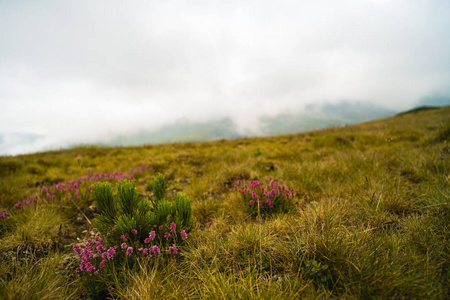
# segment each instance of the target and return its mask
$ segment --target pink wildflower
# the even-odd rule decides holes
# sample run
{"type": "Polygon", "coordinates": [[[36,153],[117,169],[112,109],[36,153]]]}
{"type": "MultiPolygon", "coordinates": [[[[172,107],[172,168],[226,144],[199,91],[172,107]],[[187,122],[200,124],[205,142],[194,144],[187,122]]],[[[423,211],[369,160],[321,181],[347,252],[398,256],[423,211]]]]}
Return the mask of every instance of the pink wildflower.
{"type": "Polygon", "coordinates": [[[160,254],[160,250],[158,246],[155,245],[150,248],[149,249],[149,254],[153,256],[158,257],[160,254]]]}
{"type": "Polygon", "coordinates": [[[157,236],[156,235],[155,231],[151,231],[150,233],[149,231],[149,237],[151,240],[155,240],[153,239],[157,236]]]}
{"type": "Polygon", "coordinates": [[[168,232],[166,232],[164,236],[166,239],[166,240],[170,238],[171,237],[172,237],[170,233],[168,232]]]}
{"type": "Polygon", "coordinates": [[[129,257],[133,252],[133,248],[132,247],[128,247],[126,252],[129,257]]]}
{"type": "Polygon", "coordinates": [[[108,260],[112,260],[113,259],[115,254],[116,254],[116,252],[113,247],[112,247],[108,249],[106,253],[107,253],[107,258],[108,260]]]}
{"type": "Polygon", "coordinates": [[[137,230],[136,229],[132,229],[131,233],[134,235],[138,234],[137,233],[137,230]]]}
{"type": "Polygon", "coordinates": [[[173,233],[177,232],[176,231],[176,224],[175,223],[171,223],[170,227],[170,231],[173,233]]]}
{"type": "Polygon", "coordinates": [[[102,260],[99,265],[101,269],[102,268],[105,268],[106,266],[106,260],[102,260]]]}
{"type": "Polygon", "coordinates": [[[126,243],[122,243],[121,246],[122,249],[126,249],[127,248],[127,244],[126,243]]]}
{"type": "Polygon", "coordinates": [[[171,246],[168,250],[169,254],[173,255],[177,253],[179,250],[176,248],[171,246]]]}
{"type": "Polygon", "coordinates": [[[74,252],[75,252],[79,255],[81,255],[81,246],[77,244],[76,243],[73,247],[74,252]]]}
{"type": "Polygon", "coordinates": [[[185,230],[181,230],[180,234],[182,238],[183,239],[187,239],[188,237],[188,232],[187,234],[185,230]]]}

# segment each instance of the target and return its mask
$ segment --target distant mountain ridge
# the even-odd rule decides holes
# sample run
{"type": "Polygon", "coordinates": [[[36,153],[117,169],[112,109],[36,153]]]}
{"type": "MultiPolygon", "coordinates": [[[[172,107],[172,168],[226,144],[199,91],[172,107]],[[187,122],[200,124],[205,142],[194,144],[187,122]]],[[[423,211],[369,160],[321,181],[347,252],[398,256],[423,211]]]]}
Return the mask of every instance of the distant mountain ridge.
{"type": "MultiPolygon", "coordinates": [[[[263,116],[258,119],[259,126],[245,131],[238,127],[231,117],[227,117],[217,120],[206,122],[194,122],[186,120],[180,120],[172,124],[168,124],[152,130],[144,129],[137,130],[130,134],[118,134],[107,139],[100,140],[89,144],[112,146],[126,146],[150,144],[158,144],[176,142],[184,142],[207,141],[225,139],[234,139],[242,137],[267,136],[289,134],[325,128],[331,126],[341,126],[354,124],[392,116],[401,113],[372,103],[341,101],[342,102],[310,105],[296,111],[283,112],[272,116],[263,116]]],[[[69,148],[83,143],[75,142],[66,145],[39,147],[34,144],[44,140],[45,136],[23,133],[0,133],[0,155],[10,155],[19,144],[21,149],[29,148],[36,152],[58,148],[69,148]]],[[[450,103],[450,97],[430,97],[421,99],[418,103],[428,105],[436,103],[450,103]]]]}
{"type": "Polygon", "coordinates": [[[359,102],[353,103],[344,101],[336,104],[310,105],[298,112],[282,113],[275,116],[263,116],[259,118],[260,126],[252,131],[247,131],[244,135],[231,118],[224,118],[220,120],[200,123],[196,122],[181,121],[174,124],[166,125],[155,131],[145,130],[139,130],[136,134],[118,136],[103,144],[116,146],[121,145],[126,146],[131,145],[154,144],[173,142],[185,142],[202,141],[224,139],[232,139],[242,137],[279,135],[280,134],[289,134],[304,131],[324,128],[328,126],[338,126],[354,124],[395,115],[398,112],[370,103],[359,102]]]}

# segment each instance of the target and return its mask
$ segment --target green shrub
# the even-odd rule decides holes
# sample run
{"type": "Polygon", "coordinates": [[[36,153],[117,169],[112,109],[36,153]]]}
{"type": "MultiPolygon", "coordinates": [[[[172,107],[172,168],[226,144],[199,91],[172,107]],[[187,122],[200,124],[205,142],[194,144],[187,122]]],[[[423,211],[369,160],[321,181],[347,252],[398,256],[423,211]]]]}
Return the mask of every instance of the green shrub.
{"type": "Polygon", "coordinates": [[[174,201],[165,200],[165,187],[164,178],[160,173],[154,183],[157,198],[154,202],[144,197],[140,197],[134,182],[127,179],[120,181],[116,184],[117,192],[115,196],[112,185],[107,182],[93,184],[92,194],[94,201],[101,213],[94,219],[94,225],[101,235],[92,240],[90,238],[83,248],[78,245],[74,245],[74,251],[79,255],[81,262],[77,272],[82,278],[92,297],[105,297],[112,288],[113,283],[124,270],[133,270],[137,265],[138,260],[156,259],[161,255],[175,255],[179,251],[177,247],[183,243],[193,225],[191,203],[189,197],[183,194],[176,194],[174,201]]]}
{"type": "Polygon", "coordinates": [[[155,179],[149,182],[148,183],[148,187],[149,191],[153,192],[155,199],[154,201],[161,201],[164,199],[166,192],[165,178],[164,177],[161,173],[158,173],[155,179]]]}

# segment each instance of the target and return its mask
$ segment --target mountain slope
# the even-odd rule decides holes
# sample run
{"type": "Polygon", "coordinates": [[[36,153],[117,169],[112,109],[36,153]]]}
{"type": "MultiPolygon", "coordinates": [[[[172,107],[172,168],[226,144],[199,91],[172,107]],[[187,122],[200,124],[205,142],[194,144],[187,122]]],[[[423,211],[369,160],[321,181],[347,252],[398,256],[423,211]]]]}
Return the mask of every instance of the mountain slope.
{"type": "Polygon", "coordinates": [[[74,244],[85,244],[88,238],[95,235],[91,225],[97,214],[85,176],[106,178],[122,177],[121,172],[133,175],[141,197],[154,197],[146,188],[148,182],[160,171],[167,180],[167,199],[172,200],[175,192],[181,192],[190,197],[196,224],[187,241],[176,256],[163,256],[157,264],[141,259],[140,264],[111,278],[101,277],[95,286],[111,286],[111,291],[102,290],[119,298],[265,298],[284,299],[307,298],[384,298],[444,299],[449,293],[449,257],[450,203],[449,161],[450,106],[354,125],[289,135],[195,143],[179,143],[133,147],[105,147],[93,146],[12,157],[0,157],[0,211],[7,211],[8,216],[0,218],[0,294],[13,298],[51,297],[56,298],[87,298],[90,276],[78,281],[74,270],[81,262],[71,249],[74,244]],[[239,179],[250,186],[250,181],[264,181],[271,178],[295,189],[296,195],[288,212],[260,218],[245,209],[248,204],[234,188],[239,179]],[[40,202],[42,188],[54,189],[56,184],[67,185],[72,179],[81,180],[78,197],[60,196],[40,202]]]}

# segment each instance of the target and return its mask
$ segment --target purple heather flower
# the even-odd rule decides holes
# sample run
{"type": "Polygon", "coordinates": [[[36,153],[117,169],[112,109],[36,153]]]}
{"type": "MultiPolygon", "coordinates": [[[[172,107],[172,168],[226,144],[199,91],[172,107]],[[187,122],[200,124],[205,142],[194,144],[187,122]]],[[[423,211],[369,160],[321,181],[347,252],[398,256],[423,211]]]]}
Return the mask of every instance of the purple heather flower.
{"type": "Polygon", "coordinates": [[[157,236],[156,235],[155,231],[151,231],[150,233],[149,231],[149,237],[151,240],[155,240],[153,239],[157,236]]]}
{"type": "Polygon", "coordinates": [[[85,258],[90,259],[92,255],[92,254],[89,243],[87,244],[86,244],[84,249],[83,252],[84,257],[87,257],[85,258]]]}
{"type": "Polygon", "coordinates": [[[150,246],[149,251],[150,255],[157,257],[160,255],[160,250],[158,246],[155,245],[151,247],[150,246]]]}
{"type": "Polygon", "coordinates": [[[74,252],[75,252],[79,255],[81,256],[82,251],[81,250],[81,246],[77,244],[76,243],[73,247],[74,252]]]}
{"type": "Polygon", "coordinates": [[[102,239],[98,236],[96,236],[94,240],[96,244],[100,244],[102,241],[102,239]]]}
{"type": "Polygon", "coordinates": [[[171,236],[172,235],[168,232],[166,232],[164,236],[166,239],[166,240],[170,238],[171,236]]]}
{"type": "Polygon", "coordinates": [[[250,204],[253,205],[254,201],[252,200],[250,200],[250,204]]]}
{"type": "Polygon", "coordinates": [[[112,260],[114,257],[114,256],[116,253],[115,249],[112,247],[108,249],[106,253],[107,253],[107,258],[108,260],[112,260]]]}
{"type": "Polygon", "coordinates": [[[135,235],[137,234],[137,230],[136,229],[132,229],[131,232],[134,236],[135,235]]]}
{"type": "Polygon", "coordinates": [[[107,261],[106,260],[102,260],[99,265],[100,268],[105,268],[106,267],[106,263],[107,261]]]}
{"type": "Polygon", "coordinates": [[[146,244],[150,243],[150,238],[146,238],[144,241],[145,245],[146,244]]]}
{"type": "Polygon", "coordinates": [[[186,232],[184,229],[180,231],[180,236],[181,234],[182,239],[187,239],[188,237],[188,233],[186,233],[186,232]]]}
{"type": "Polygon", "coordinates": [[[122,249],[126,249],[127,248],[127,244],[126,243],[122,243],[121,246],[122,249]]]}
{"type": "Polygon", "coordinates": [[[176,254],[179,250],[177,248],[170,246],[168,250],[169,254],[173,255],[176,254]]]}
{"type": "Polygon", "coordinates": [[[97,246],[97,251],[100,252],[104,250],[104,246],[101,244],[97,246]]]}
{"type": "Polygon", "coordinates": [[[177,232],[176,231],[176,224],[175,223],[171,223],[170,227],[170,231],[173,233],[177,232]]]}
{"type": "Polygon", "coordinates": [[[132,247],[128,247],[126,252],[129,257],[133,252],[133,248],[132,247]]]}

